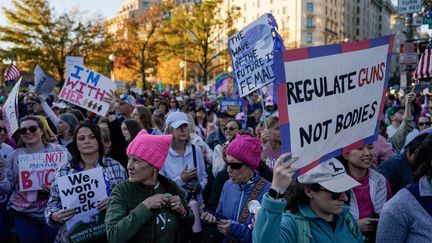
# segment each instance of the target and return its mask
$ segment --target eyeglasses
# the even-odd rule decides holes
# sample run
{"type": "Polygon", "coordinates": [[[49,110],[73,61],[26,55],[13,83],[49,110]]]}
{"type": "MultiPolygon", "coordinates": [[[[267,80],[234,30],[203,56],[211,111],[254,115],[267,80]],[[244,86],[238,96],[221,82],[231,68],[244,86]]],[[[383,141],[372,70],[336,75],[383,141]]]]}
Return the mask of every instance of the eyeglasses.
{"type": "Polygon", "coordinates": [[[418,126],[430,126],[431,124],[431,122],[420,122],[419,121],[418,126]]]}
{"type": "Polygon", "coordinates": [[[28,134],[27,133],[29,130],[31,133],[35,133],[37,131],[38,127],[39,126],[29,126],[31,127],[26,128],[28,127],[24,127],[19,130],[19,133],[22,135],[28,134]]]}
{"type": "Polygon", "coordinates": [[[325,191],[331,193],[331,196],[333,200],[339,200],[342,195],[343,194],[348,195],[349,191],[337,193],[330,191],[322,187],[320,187],[319,190],[325,191]]]}
{"type": "Polygon", "coordinates": [[[0,127],[0,132],[3,131],[5,133],[7,133],[7,129],[4,127],[0,127]]]}
{"type": "Polygon", "coordinates": [[[228,167],[229,166],[231,169],[235,170],[238,170],[242,168],[245,164],[241,163],[226,163],[228,167]]]}
{"type": "Polygon", "coordinates": [[[236,127],[224,127],[223,130],[225,131],[229,130],[227,131],[233,131],[237,129],[236,127]]]}

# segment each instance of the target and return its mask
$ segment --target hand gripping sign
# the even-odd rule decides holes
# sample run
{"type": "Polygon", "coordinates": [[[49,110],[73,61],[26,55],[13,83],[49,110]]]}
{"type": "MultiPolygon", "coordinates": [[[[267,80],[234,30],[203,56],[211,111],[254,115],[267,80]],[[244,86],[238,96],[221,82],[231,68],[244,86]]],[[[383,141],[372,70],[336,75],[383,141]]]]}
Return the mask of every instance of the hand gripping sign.
{"type": "Polygon", "coordinates": [[[393,36],[387,36],[363,41],[323,46],[296,49],[278,53],[275,57],[275,65],[278,95],[280,126],[283,152],[292,151],[299,159],[293,166],[298,169],[297,175],[302,174],[313,168],[321,162],[349,151],[364,144],[372,143],[378,136],[379,121],[382,117],[382,112],[387,85],[393,42],[393,36]]]}

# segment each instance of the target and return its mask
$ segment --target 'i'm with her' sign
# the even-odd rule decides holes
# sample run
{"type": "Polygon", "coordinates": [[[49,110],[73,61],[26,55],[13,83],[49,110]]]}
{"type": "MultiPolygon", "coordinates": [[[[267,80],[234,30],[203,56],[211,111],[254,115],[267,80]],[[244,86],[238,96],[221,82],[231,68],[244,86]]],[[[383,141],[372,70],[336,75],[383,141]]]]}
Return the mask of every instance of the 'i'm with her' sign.
{"type": "Polygon", "coordinates": [[[114,91],[116,87],[115,83],[106,77],[98,73],[83,66],[77,65],[75,64],[68,74],[62,89],[60,92],[59,98],[79,106],[85,109],[100,115],[105,116],[108,110],[110,104],[102,99],[111,92],[109,91],[114,91]]]}
{"type": "Polygon", "coordinates": [[[378,138],[379,121],[382,117],[382,112],[387,85],[393,42],[393,36],[386,36],[380,38],[362,41],[324,46],[294,49],[278,53],[275,57],[275,63],[279,108],[280,128],[282,139],[282,152],[290,151],[300,159],[293,165],[297,170],[297,176],[305,173],[320,163],[333,157],[340,155],[360,146],[371,143],[378,138]]]}

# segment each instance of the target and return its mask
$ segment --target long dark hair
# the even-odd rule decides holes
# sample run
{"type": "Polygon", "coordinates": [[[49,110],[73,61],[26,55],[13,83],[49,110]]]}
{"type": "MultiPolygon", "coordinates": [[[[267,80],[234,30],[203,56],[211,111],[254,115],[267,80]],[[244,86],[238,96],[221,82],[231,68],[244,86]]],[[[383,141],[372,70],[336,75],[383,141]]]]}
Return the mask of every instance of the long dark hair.
{"type": "Polygon", "coordinates": [[[137,121],[134,119],[127,119],[124,121],[123,122],[127,128],[129,132],[131,137],[129,142],[131,142],[138,134],[141,130],[141,124],[137,121]]]}
{"type": "Polygon", "coordinates": [[[285,194],[285,199],[286,197],[288,203],[285,209],[293,212],[297,212],[299,211],[299,207],[303,205],[308,205],[310,201],[310,199],[306,194],[304,191],[305,187],[310,187],[312,191],[319,191],[319,187],[320,188],[319,184],[308,184],[310,185],[300,184],[297,180],[293,180],[288,188],[286,193],[285,194]]]}
{"type": "Polygon", "coordinates": [[[415,182],[419,181],[421,177],[426,176],[424,175],[431,177],[432,175],[432,134],[429,134],[423,141],[419,147],[415,152],[415,164],[419,166],[415,172],[414,173],[413,178],[415,182]]]}
{"type": "Polygon", "coordinates": [[[72,147],[74,152],[73,157],[70,163],[72,168],[77,169],[79,168],[79,164],[82,160],[80,151],[78,150],[77,143],[77,135],[80,129],[83,128],[89,128],[95,137],[98,143],[98,150],[99,158],[98,162],[101,166],[105,166],[103,162],[104,152],[105,154],[104,147],[101,136],[100,128],[92,122],[90,121],[84,121],[79,124],[74,133],[72,144],[72,147]]]}

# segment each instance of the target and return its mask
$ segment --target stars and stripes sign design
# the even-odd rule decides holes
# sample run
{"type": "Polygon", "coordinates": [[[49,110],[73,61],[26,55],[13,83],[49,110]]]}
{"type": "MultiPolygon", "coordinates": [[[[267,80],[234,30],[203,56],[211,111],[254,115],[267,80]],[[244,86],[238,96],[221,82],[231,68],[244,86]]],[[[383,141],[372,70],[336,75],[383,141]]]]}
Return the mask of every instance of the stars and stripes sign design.
{"type": "Polygon", "coordinates": [[[13,80],[20,76],[20,71],[15,65],[11,64],[7,69],[5,73],[5,79],[6,81],[13,80]]]}
{"type": "Polygon", "coordinates": [[[429,78],[432,77],[432,41],[430,41],[424,52],[421,56],[420,60],[414,74],[415,79],[417,80],[425,78],[429,78]]]}

